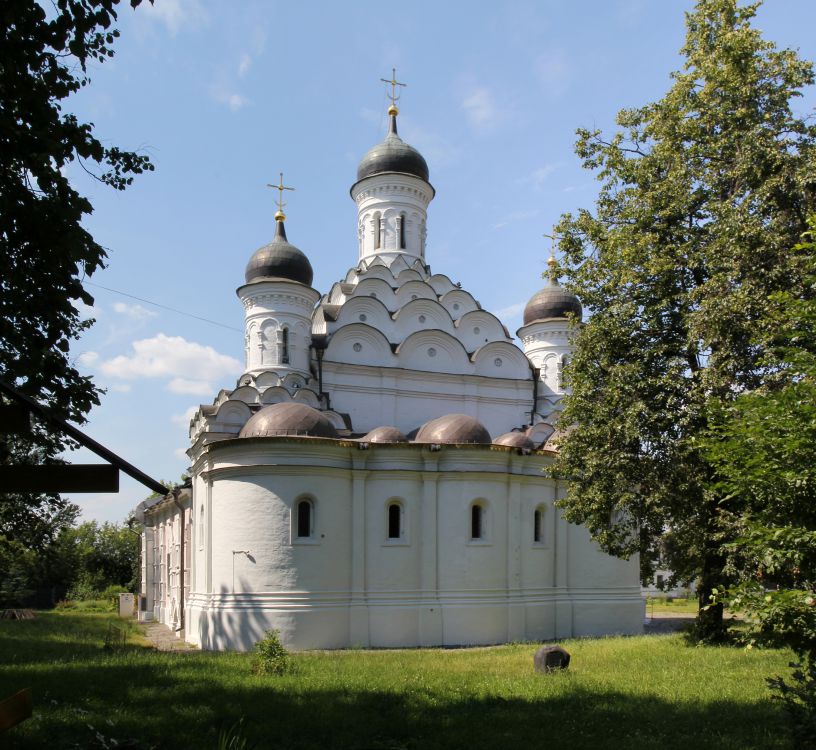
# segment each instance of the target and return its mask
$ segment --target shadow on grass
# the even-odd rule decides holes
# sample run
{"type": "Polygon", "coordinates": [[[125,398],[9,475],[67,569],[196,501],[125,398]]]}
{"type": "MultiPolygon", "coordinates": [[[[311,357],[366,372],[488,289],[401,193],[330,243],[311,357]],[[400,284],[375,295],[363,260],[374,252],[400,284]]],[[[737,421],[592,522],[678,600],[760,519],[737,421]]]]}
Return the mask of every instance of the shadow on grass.
{"type": "MultiPolygon", "coordinates": [[[[91,664],[56,665],[53,674],[46,668],[24,674],[35,695],[39,716],[4,737],[13,749],[89,747],[105,747],[94,737],[95,730],[120,741],[138,737],[141,748],[215,748],[219,729],[245,716],[248,736],[260,750],[322,748],[355,749],[516,748],[708,748],[785,748],[779,709],[769,702],[749,703],[680,704],[607,690],[586,690],[569,675],[540,676],[541,680],[559,680],[557,696],[528,698],[457,695],[455,682],[444,695],[434,690],[401,686],[395,691],[365,688],[336,676],[337,687],[322,689],[311,686],[312,675],[264,679],[249,676],[248,662],[231,655],[200,655],[196,658],[134,650],[91,664]],[[235,684],[213,679],[214,669],[220,670],[235,664],[235,684]]],[[[0,671],[0,692],[8,692],[10,673],[0,671]]]]}

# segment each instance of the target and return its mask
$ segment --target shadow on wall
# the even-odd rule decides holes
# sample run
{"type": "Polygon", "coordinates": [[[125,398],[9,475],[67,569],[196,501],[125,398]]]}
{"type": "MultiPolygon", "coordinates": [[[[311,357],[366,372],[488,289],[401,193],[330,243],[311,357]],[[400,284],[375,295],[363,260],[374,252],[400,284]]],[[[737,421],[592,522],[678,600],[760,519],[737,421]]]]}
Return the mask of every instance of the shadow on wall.
{"type": "MultiPolygon", "coordinates": [[[[234,649],[236,643],[246,644],[247,650],[264,637],[266,630],[255,613],[249,618],[246,611],[231,611],[217,612],[218,622],[217,628],[212,621],[213,610],[203,611],[199,617],[197,627],[201,649],[218,651],[234,649]]],[[[218,593],[222,595],[229,595],[233,592],[223,585],[218,593]]],[[[235,593],[240,598],[240,588],[235,593]]],[[[255,559],[248,556],[254,564],[255,559]]],[[[284,631],[285,627],[279,628],[284,631]]]]}

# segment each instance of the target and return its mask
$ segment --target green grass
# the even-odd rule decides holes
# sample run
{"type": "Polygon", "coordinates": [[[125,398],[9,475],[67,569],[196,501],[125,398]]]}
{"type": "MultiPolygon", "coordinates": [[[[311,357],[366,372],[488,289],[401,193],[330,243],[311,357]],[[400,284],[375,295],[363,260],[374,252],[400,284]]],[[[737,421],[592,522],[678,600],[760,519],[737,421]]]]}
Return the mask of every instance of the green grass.
{"type": "Polygon", "coordinates": [[[568,673],[538,676],[531,667],[535,644],[452,650],[306,652],[294,655],[295,673],[281,677],[253,675],[250,655],[206,652],[158,653],[146,647],[135,631],[128,646],[109,652],[102,647],[112,616],[71,612],[39,613],[35,621],[0,622],[0,697],[26,686],[34,689],[35,717],[0,737],[16,748],[112,747],[110,740],[138,739],[137,748],[216,748],[219,731],[245,716],[246,733],[260,748],[547,748],[776,748],[786,747],[783,720],[778,704],[771,702],[764,681],[767,676],[787,672],[788,652],[688,646],[680,635],[564,641],[573,658],[568,673]]]}
{"type": "Polygon", "coordinates": [[[646,600],[646,616],[649,617],[654,613],[655,615],[667,613],[686,614],[693,617],[697,615],[698,609],[698,602],[696,598],[689,599],[685,598],[668,599],[665,597],[648,597],[646,600]]]}

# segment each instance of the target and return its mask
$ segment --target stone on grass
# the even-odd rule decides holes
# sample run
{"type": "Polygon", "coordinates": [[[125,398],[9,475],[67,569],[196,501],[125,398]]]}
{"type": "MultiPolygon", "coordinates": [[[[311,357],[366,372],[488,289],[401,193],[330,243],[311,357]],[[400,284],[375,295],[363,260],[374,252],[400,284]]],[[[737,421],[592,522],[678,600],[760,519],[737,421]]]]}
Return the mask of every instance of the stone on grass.
{"type": "Polygon", "coordinates": [[[534,654],[534,665],[537,672],[547,673],[561,669],[567,669],[570,662],[570,654],[560,646],[554,645],[549,646],[543,646],[534,654]]]}

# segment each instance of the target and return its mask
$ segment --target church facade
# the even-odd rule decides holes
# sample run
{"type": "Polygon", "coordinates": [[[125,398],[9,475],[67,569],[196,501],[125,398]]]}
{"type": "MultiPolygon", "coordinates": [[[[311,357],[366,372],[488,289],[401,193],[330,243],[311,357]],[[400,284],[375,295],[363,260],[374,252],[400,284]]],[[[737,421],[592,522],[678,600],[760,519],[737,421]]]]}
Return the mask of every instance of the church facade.
{"type": "Polygon", "coordinates": [[[357,206],[357,263],[323,295],[312,287],[313,271],[307,256],[287,240],[283,210],[277,211],[275,239],[252,254],[237,294],[245,312],[245,374],[194,415],[190,428],[191,486],[136,508],[143,526],[141,618],[165,622],[188,641],[207,649],[248,649],[273,627],[290,648],[397,647],[485,644],[642,631],[643,614],[636,559],[621,561],[602,554],[583,527],[565,523],[554,504],[566,488],[544,474],[557,449],[556,421],[564,391],[561,373],[570,355],[570,320],[583,314],[579,300],[559,286],[553,269],[549,283],[528,301],[517,345],[502,323],[445,274],[432,272],[426,257],[427,213],[434,195],[425,158],[397,135],[397,108],[392,103],[388,136],[363,157],[350,193],[357,206]]]}

